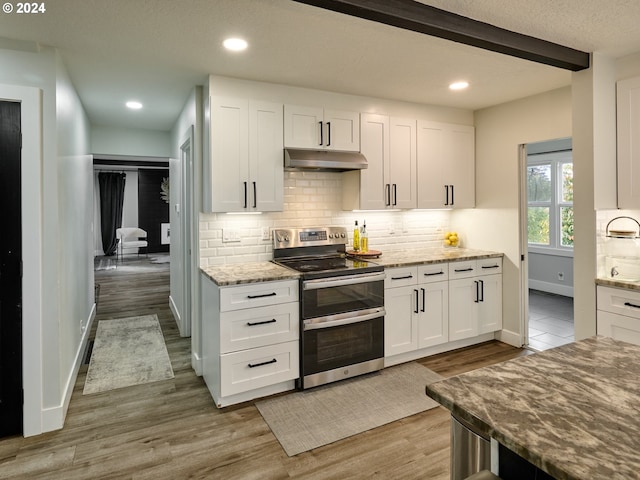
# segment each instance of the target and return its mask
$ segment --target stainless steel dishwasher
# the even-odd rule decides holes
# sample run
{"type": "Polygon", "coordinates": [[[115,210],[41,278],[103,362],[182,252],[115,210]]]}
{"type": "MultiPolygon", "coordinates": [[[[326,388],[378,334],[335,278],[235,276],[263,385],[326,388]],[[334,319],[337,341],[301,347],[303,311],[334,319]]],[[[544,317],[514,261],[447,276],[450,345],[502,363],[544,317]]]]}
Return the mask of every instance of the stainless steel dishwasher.
{"type": "Polygon", "coordinates": [[[466,422],[452,415],[451,420],[451,480],[463,480],[473,474],[485,469],[489,470],[491,466],[491,455],[490,439],[481,434],[473,427],[466,422]]]}

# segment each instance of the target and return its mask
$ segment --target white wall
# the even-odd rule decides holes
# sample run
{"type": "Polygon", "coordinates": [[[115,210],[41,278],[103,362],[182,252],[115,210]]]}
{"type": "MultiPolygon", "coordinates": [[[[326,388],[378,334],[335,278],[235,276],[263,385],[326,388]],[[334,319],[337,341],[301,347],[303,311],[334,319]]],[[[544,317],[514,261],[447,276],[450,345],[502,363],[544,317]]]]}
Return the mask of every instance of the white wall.
{"type": "MultiPolygon", "coordinates": [[[[42,92],[42,162],[33,168],[32,174],[23,178],[23,189],[36,188],[40,193],[29,200],[39,203],[41,238],[28,250],[23,251],[23,258],[38,259],[42,283],[25,286],[22,301],[43,304],[43,311],[33,313],[40,316],[39,320],[23,317],[23,337],[26,351],[32,352],[33,358],[41,359],[40,389],[25,388],[25,435],[31,435],[50,430],[61,428],[70,393],[67,387],[74,382],[74,359],[81,346],[81,322],[88,323],[91,314],[93,301],[92,292],[93,279],[87,254],[90,243],[83,243],[81,236],[90,232],[91,223],[82,212],[79,218],[69,218],[69,195],[78,194],[87,208],[91,207],[91,197],[86,197],[90,180],[83,173],[90,160],[82,155],[88,154],[89,124],[81,104],[55,51],[48,48],[34,48],[30,51],[0,50],[0,83],[25,87],[36,87],[42,92]],[[69,247],[67,241],[72,241],[71,250],[63,252],[62,246],[69,247]],[[29,398],[34,391],[41,398],[29,398]]],[[[30,211],[32,206],[23,204],[23,211],[30,211]]]]}
{"type": "Polygon", "coordinates": [[[201,374],[201,353],[199,302],[200,277],[198,273],[199,257],[198,243],[199,211],[202,204],[201,187],[203,179],[202,170],[202,157],[203,145],[202,130],[203,87],[197,86],[190,94],[178,119],[171,132],[172,156],[170,163],[170,212],[171,234],[170,291],[170,304],[182,335],[190,334],[192,346],[192,365],[197,374],[201,374]],[[185,170],[182,159],[181,147],[189,136],[193,136],[191,146],[193,160],[191,185],[185,185],[190,179],[184,176],[185,170]],[[183,232],[182,215],[188,214],[183,207],[187,195],[191,196],[193,204],[192,216],[186,220],[191,232],[183,232]],[[182,238],[190,236],[191,245],[185,245],[182,238]],[[190,318],[184,318],[188,309],[190,313],[190,318]],[[190,263],[189,268],[185,268],[185,261],[190,263]],[[191,257],[184,254],[191,251],[191,257]],[[190,292],[190,298],[184,298],[189,294],[184,292],[190,292]]]}
{"type": "Polygon", "coordinates": [[[166,158],[171,156],[172,152],[171,138],[169,132],[139,129],[123,128],[93,125],[91,132],[91,152],[94,154],[117,155],[158,157],[166,158]]]}
{"type": "Polygon", "coordinates": [[[52,419],[59,418],[61,428],[82,358],[85,344],[83,334],[88,334],[87,329],[94,313],[94,277],[92,243],[93,204],[92,157],[88,155],[90,131],[89,121],[61,60],[57,56],[56,85],[58,159],[59,212],[58,225],[60,246],[59,265],[60,321],[60,380],[61,395],[52,406],[52,419]]]}
{"type": "Polygon", "coordinates": [[[475,115],[476,137],[476,209],[457,210],[452,213],[451,228],[462,232],[470,248],[504,251],[503,278],[503,305],[504,323],[503,340],[516,345],[522,338],[523,330],[520,317],[520,309],[522,300],[521,285],[519,194],[519,145],[546,140],[572,136],[571,88],[564,88],[477,111],[475,115]]]}

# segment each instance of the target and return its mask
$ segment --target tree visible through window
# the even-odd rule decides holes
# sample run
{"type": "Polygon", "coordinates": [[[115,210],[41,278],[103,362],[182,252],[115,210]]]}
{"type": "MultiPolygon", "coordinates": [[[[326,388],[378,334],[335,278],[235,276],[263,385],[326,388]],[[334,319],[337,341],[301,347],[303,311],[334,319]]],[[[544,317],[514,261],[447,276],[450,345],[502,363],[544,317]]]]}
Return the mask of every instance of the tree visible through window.
{"type": "Polygon", "coordinates": [[[554,248],[573,248],[573,167],[571,155],[571,151],[564,151],[547,154],[529,156],[527,170],[528,226],[528,241],[531,246],[554,248]]]}

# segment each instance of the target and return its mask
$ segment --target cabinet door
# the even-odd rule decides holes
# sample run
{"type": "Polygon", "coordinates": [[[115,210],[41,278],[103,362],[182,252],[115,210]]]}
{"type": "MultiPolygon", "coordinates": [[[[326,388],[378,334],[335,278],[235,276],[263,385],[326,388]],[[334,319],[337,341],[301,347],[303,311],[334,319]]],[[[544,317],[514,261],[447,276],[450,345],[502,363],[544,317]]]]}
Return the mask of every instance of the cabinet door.
{"type": "Polygon", "coordinates": [[[389,167],[389,177],[388,181],[391,185],[391,208],[416,208],[417,204],[416,181],[416,121],[411,119],[403,119],[390,117],[390,144],[389,167]]]}
{"type": "Polygon", "coordinates": [[[252,101],[249,105],[249,175],[248,179],[249,199],[248,210],[261,211],[283,211],[283,180],[284,176],[283,161],[283,109],[282,104],[252,101]]]}
{"type": "Polygon", "coordinates": [[[444,185],[454,185],[450,190],[450,195],[449,202],[452,208],[470,208],[475,207],[475,139],[474,128],[470,126],[456,125],[449,125],[446,130],[445,141],[447,152],[446,172],[444,180],[444,185]]]}
{"type": "Polygon", "coordinates": [[[314,149],[323,148],[323,142],[320,141],[321,129],[321,122],[323,122],[323,109],[318,107],[309,107],[289,105],[284,105],[284,146],[288,148],[299,148],[314,149]]]}
{"type": "Polygon", "coordinates": [[[480,301],[478,304],[478,322],[479,334],[487,333],[497,331],[502,329],[502,275],[488,275],[475,278],[481,283],[480,288],[480,301]]]}
{"type": "Polygon", "coordinates": [[[386,187],[389,174],[389,117],[375,114],[361,114],[361,153],[367,158],[368,168],[358,172],[349,172],[360,176],[359,190],[360,200],[360,209],[367,210],[383,209],[387,207],[390,193],[386,187]]]}
{"type": "Polygon", "coordinates": [[[416,302],[418,294],[418,289],[412,286],[387,289],[385,291],[385,307],[386,311],[385,320],[385,358],[398,354],[412,351],[418,349],[417,332],[417,312],[418,306],[416,302]]]}
{"type": "Polygon", "coordinates": [[[444,139],[445,133],[442,124],[434,122],[418,121],[417,128],[417,207],[425,209],[445,208],[447,203],[445,184],[445,171],[447,159],[445,154],[444,139]]]}
{"type": "Polygon", "coordinates": [[[640,346],[640,321],[639,319],[604,311],[597,310],[597,334],[606,336],[618,340],[635,344],[640,346]]]}
{"type": "Polygon", "coordinates": [[[474,278],[462,278],[464,279],[450,280],[449,285],[449,341],[453,341],[473,337],[478,335],[478,300],[477,293],[478,285],[474,278]]]}
{"type": "Polygon", "coordinates": [[[359,113],[350,111],[332,110],[326,109],[324,112],[324,123],[323,144],[328,150],[349,151],[360,152],[360,126],[359,113]]]}
{"type": "Polygon", "coordinates": [[[617,142],[618,208],[627,209],[640,208],[640,77],[636,77],[617,82],[617,142]]]}
{"type": "Polygon", "coordinates": [[[449,339],[449,284],[445,281],[440,282],[428,283],[419,285],[419,295],[420,305],[418,321],[418,347],[422,348],[446,343],[449,339]]]}
{"type": "Polygon", "coordinates": [[[236,212],[245,211],[249,203],[248,196],[249,191],[248,178],[248,101],[243,99],[236,99],[217,97],[211,97],[211,133],[210,137],[211,149],[210,170],[211,176],[209,180],[211,185],[211,206],[213,212],[236,212]]]}

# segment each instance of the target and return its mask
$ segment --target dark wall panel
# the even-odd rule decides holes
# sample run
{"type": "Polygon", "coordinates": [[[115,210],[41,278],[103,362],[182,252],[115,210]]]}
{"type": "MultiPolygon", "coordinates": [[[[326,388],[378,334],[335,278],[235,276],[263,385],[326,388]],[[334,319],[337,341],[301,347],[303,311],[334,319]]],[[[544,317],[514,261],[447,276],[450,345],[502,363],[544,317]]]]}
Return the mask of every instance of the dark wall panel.
{"type": "Polygon", "coordinates": [[[169,222],[169,204],[164,201],[161,197],[161,186],[163,179],[169,177],[169,169],[138,169],[138,223],[140,228],[147,231],[149,246],[148,253],[169,252],[169,244],[161,244],[161,224],[169,222]]]}

